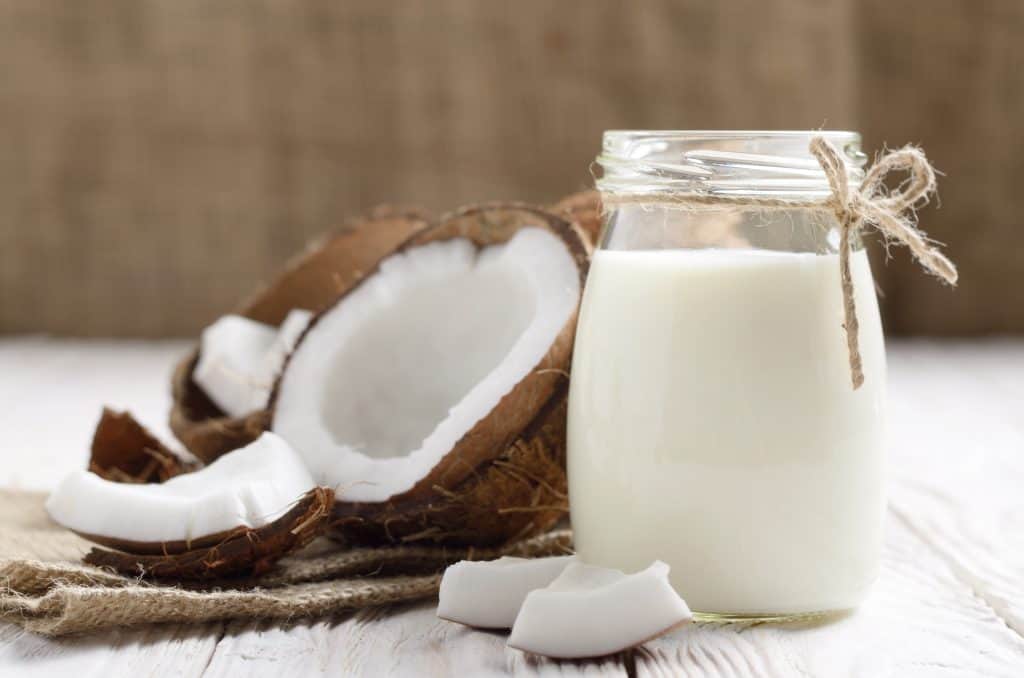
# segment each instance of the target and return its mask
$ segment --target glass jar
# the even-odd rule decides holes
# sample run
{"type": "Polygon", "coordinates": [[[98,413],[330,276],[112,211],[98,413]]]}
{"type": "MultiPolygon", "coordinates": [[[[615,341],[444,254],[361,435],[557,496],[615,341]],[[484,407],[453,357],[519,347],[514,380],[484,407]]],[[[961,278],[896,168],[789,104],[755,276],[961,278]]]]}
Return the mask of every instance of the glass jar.
{"type": "Polygon", "coordinates": [[[877,574],[883,522],[883,408],[886,370],[883,337],[870,267],[863,247],[855,236],[850,257],[865,383],[851,387],[838,259],[839,223],[827,209],[765,207],[758,200],[828,198],[830,185],[808,147],[813,135],[822,135],[841,152],[852,187],[864,178],[859,134],[848,132],[605,132],[598,187],[607,201],[604,229],[590,268],[578,325],[569,400],[568,465],[571,515],[577,552],[587,562],[635,572],[657,558],[670,564],[672,585],[703,618],[778,618],[850,609],[862,602],[877,574]]]}

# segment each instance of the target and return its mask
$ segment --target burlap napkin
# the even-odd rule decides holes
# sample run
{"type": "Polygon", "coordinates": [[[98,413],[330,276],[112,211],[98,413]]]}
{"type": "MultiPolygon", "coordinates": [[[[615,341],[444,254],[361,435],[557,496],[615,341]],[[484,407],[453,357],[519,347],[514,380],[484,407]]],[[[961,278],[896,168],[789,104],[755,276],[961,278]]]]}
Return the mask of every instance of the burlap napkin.
{"type": "Polygon", "coordinates": [[[417,547],[343,549],[325,539],[315,543],[297,555],[283,560],[275,570],[254,580],[232,580],[201,586],[148,583],[82,564],[80,558],[92,545],[51,521],[43,508],[44,494],[0,489],[0,619],[20,624],[32,632],[53,636],[90,631],[103,628],[161,622],[194,622],[238,618],[289,619],[324,615],[338,611],[427,598],[436,595],[442,569],[449,563],[468,558],[483,559],[507,555],[536,556],[562,554],[570,551],[571,534],[565,529],[494,550],[417,547]]]}

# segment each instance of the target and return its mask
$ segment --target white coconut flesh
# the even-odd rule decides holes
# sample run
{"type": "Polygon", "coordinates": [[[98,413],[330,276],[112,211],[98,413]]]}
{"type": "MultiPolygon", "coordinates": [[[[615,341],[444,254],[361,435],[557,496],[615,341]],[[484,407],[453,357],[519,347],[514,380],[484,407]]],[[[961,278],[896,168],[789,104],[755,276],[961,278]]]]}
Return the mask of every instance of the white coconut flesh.
{"type": "Polygon", "coordinates": [[[670,585],[668,579],[669,567],[664,563],[657,561],[645,570],[632,574],[625,574],[620,571],[571,562],[548,587],[536,590],[527,595],[513,627],[508,643],[510,647],[553,658],[584,658],[608,655],[639,645],[691,620],[692,614],[687,606],[670,585]]]}
{"type": "Polygon", "coordinates": [[[297,453],[279,436],[268,432],[247,446],[228,453],[202,469],[174,477],[161,484],[131,484],[111,482],[85,470],[72,473],[63,480],[49,497],[45,507],[56,522],[80,533],[119,540],[147,543],[195,540],[238,527],[259,528],[279,518],[301,497],[316,486],[297,453]]]}
{"type": "Polygon", "coordinates": [[[295,350],[281,378],[271,427],[300,451],[319,483],[336,488],[348,501],[381,501],[414,487],[453,447],[459,439],[496,406],[502,397],[539,364],[577,306],[580,293],[578,268],[565,244],[545,229],[530,227],[518,231],[508,242],[479,250],[467,239],[459,238],[435,242],[400,252],[382,261],[377,272],[318,319],[295,350]]]}
{"type": "Polygon", "coordinates": [[[574,555],[533,559],[505,557],[490,561],[462,561],[446,568],[440,585],[437,617],[479,628],[507,629],[511,628],[527,595],[533,590],[546,587],[574,560],[574,555]]]}
{"type": "Polygon", "coordinates": [[[313,312],[302,309],[291,309],[282,323],[276,330],[274,339],[268,350],[262,356],[257,369],[257,374],[263,377],[264,392],[261,407],[266,405],[266,398],[288,355],[292,351],[313,317],[313,312]]]}
{"type": "Polygon", "coordinates": [[[310,321],[312,312],[296,308],[289,313],[279,329],[238,315],[223,316],[201,333],[199,357],[192,378],[219,408],[231,417],[239,417],[266,406],[272,386],[287,356],[310,321]]]}

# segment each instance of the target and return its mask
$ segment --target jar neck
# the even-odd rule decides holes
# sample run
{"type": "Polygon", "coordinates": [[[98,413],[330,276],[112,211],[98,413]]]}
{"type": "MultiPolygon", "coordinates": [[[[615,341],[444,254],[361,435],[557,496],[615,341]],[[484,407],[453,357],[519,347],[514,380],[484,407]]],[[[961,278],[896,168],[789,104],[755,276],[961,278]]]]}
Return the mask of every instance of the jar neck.
{"type": "Polygon", "coordinates": [[[861,150],[859,133],[844,131],[614,131],[604,132],[602,153],[596,160],[603,173],[596,183],[602,193],[635,196],[641,204],[645,195],[686,194],[713,196],[819,199],[830,195],[829,183],[818,161],[809,151],[812,137],[822,136],[841,151],[849,182],[855,187],[862,181],[867,157],[861,150]]]}
{"type": "MultiPolygon", "coordinates": [[[[840,242],[840,227],[835,215],[828,211],[803,209],[761,211],[727,206],[717,209],[709,208],[696,210],[680,209],[658,205],[633,204],[614,207],[606,212],[601,238],[597,244],[598,250],[757,250],[799,253],[838,254],[840,242]]],[[[850,245],[856,251],[863,247],[858,233],[852,233],[850,245]]]]}

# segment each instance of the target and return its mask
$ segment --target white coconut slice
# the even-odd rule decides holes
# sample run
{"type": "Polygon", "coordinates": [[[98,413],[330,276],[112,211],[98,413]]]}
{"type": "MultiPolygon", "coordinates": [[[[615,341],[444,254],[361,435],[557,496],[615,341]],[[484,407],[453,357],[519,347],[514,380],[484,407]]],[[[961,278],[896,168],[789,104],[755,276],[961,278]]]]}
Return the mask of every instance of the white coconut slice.
{"type": "Polygon", "coordinates": [[[668,582],[669,566],[657,560],[644,571],[628,575],[616,570],[572,562],[548,587],[531,592],[526,598],[513,627],[508,643],[510,647],[553,658],[585,658],[609,655],[642,644],[693,619],[687,606],[668,582]]]}
{"type": "Polygon", "coordinates": [[[261,385],[256,380],[260,364],[273,344],[277,333],[273,327],[236,315],[226,315],[202,331],[199,357],[193,377],[195,381],[218,407],[231,416],[241,416],[253,409],[254,394],[261,385]]]}
{"type": "Polygon", "coordinates": [[[173,477],[161,484],[128,484],[110,481],[88,471],[77,471],[66,477],[51,494],[46,504],[49,514],[56,522],[95,540],[135,552],[159,551],[159,545],[174,542],[188,544],[240,527],[259,528],[272,522],[286,513],[297,500],[316,486],[301,459],[285,441],[272,433],[266,433],[246,447],[227,454],[203,469],[173,477]]]}
{"type": "MultiPolygon", "coordinates": [[[[467,237],[446,238],[402,250],[381,262],[378,271],[319,316],[296,349],[278,384],[271,428],[299,450],[318,483],[337,488],[341,497],[350,502],[382,502],[409,490],[425,479],[465,436],[541,363],[568,326],[570,340],[580,293],[580,265],[564,239],[542,227],[519,228],[507,241],[481,248],[467,237]]],[[[446,478],[464,477],[473,471],[472,456],[463,456],[460,467],[446,478]]],[[[519,409],[513,416],[533,416],[544,400],[519,409]]],[[[493,458],[503,450],[499,447],[479,451],[493,458]]]]}
{"type": "Polygon", "coordinates": [[[285,360],[311,319],[313,313],[300,309],[291,310],[281,326],[277,328],[237,315],[226,315],[202,331],[199,356],[193,376],[195,381],[218,407],[230,416],[237,417],[265,407],[269,398],[271,388],[285,360]]]}
{"type": "Polygon", "coordinates": [[[533,590],[546,587],[574,560],[574,556],[549,557],[532,559],[506,556],[490,561],[462,561],[446,568],[440,585],[437,617],[479,628],[511,628],[527,595],[533,590]]]}
{"type": "Polygon", "coordinates": [[[294,348],[302,334],[306,329],[314,314],[310,311],[303,309],[292,309],[288,314],[277,330],[274,340],[269,348],[260,361],[258,372],[263,378],[260,382],[268,385],[264,390],[261,407],[265,407],[270,388],[280,372],[288,355],[294,348]]]}

